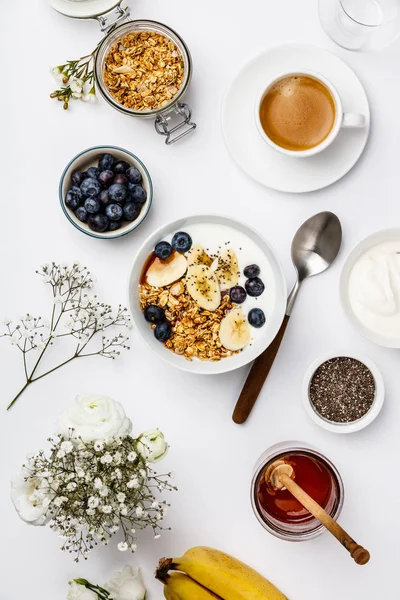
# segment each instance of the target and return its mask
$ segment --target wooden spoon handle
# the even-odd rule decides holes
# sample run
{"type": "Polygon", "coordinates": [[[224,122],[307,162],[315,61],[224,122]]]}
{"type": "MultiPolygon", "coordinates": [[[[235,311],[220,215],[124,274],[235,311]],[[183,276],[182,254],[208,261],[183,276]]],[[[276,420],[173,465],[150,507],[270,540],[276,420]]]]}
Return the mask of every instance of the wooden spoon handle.
{"type": "Polygon", "coordinates": [[[281,474],[279,478],[281,482],[313,516],[321,522],[338,540],[349,552],[357,564],[362,565],[366,564],[370,558],[370,552],[355,542],[343,528],[317,503],[294,481],[287,474],[281,474]]]}
{"type": "Polygon", "coordinates": [[[275,338],[269,346],[254,362],[243,387],[232,416],[233,421],[238,424],[243,424],[247,419],[255,403],[262,388],[266,378],[273,364],[281,343],[289,320],[289,316],[285,315],[283,322],[275,338]]]}

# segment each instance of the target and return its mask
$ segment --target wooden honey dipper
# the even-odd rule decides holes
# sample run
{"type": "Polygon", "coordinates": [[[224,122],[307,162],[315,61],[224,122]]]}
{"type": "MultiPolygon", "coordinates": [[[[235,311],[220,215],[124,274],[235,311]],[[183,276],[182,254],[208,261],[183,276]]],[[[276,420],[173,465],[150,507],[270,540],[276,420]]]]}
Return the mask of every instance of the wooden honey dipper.
{"type": "Polygon", "coordinates": [[[265,473],[265,481],[268,487],[278,491],[284,487],[318,520],[329,530],[348,551],[356,563],[360,565],[367,564],[370,558],[370,552],[355,542],[341,526],[316,502],[294,481],[294,470],[292,466],[283,460],[277,460],[268,467],[265,473]]]}

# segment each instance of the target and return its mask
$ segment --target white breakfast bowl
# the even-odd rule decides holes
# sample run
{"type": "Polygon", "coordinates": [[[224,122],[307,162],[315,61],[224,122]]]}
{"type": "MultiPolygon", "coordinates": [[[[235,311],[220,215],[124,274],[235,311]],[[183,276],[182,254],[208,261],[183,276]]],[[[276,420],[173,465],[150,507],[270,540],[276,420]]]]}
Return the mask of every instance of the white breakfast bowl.
{"type": "MultiPolygon", "coordinates": [[[[186,217],[164,225],[149,236],[137,253],[131,271],[128,284],[128,300],[133,322],[138,332],[143,339],[158,356],[173,366],[182,370],[199,374],[215,374],[227,372],[244,366],[259,356],[269,345],[273,340],[278,332],[284,316],[287,302],[287,291],[283,271],[274,252],[267,242],[254,230],[248,226],[228,217],[212,215],[199,215],[186,217]],[[145,320],[139,304],[139,284],[142,271],[147,258],[153,250],[156,243],[186,228],[207,225],[207,224],[227,227],[247,236],[257,247],[262,254],[264,262],[268,266],[263,269],[260,276],[266,285],[264,294],[271,294],[275,298],[266,314],[266,323],[262,328],[257,330],[257,337],[239,353],[216,362],[195,360],[189,361],[183,356],[175,354],[156,339],[150,326],[145,320]]],[[[239,265],[242,271],[245,265],[240,263],[239,255],[239,265]]],[[[193,239],[193,243],[202,241],[193,239]]]]}
{"type": "Polygon", "coordinates": [[[94,238],[107,239],[115,239],[123,236],[131,232],[135,229],[144,221],[151,207],[153,195],[153,187],[150,175],[146,167],[138,157],[129,151],[119,147],[113,146],[96,146],[84,150],[70,160],[63,172],[60,179],[59,190],[59,198],[61,206],[67,219],[80,231],[94,238]],[[125,161],[138,169],[142,177],[141,185],[147,193],[147,198],[141,209],[139,216],[133,221],[124,221],[121,227],[115,231],[95,232],[85,223],[79,220],[71,209],[66,206],[65,201],[66,194],[72,185],[71,180],[71,174],[76,170],[84,171],[91,167],[97,167],[98,161],[101,155],[106,153],[110,153],[119,161],[125,161]]]}
{"type": "Polygon", "coordinates": [[[378,415],[383,405],[385,392],[384,387],[384,382],[381,373],[373,362],[368,358],[344,351],[340,351],[333,353],[325,354],[314,361],[308,369],[304,377],[302,387],[302,400],[304,408],[308,416],[319,426],[331,432],[343,434],[356,432],[368,426],[378,415]],[[338,423],[327,419],[320,415],[314,407],[310,399],[310,393],[309,393],[311,382],[316,371],[321,365],[327,361],[339,357],[343,357],[355,359],[364,364],[371,371],[375,384],[375,396],[372,404],[367,413],[357,420],[345,423],[338,423]]]}
{"type": "Polygon", "coordinates": [[[366,251],[380,243],[392,240],[399,240],[399,248],[400,246],[400,228],[393,228],[379,231],[365,238],[354,247],[348,255],[345,261],[342,271],[340,281],[340,293],[342,305],[345,313],[352,325],[367,339],[379,345],[390,348],[400,348],[400,338],[389,337],[381,335],[367,328],[356,316],[352,308],[348,292],[350,275],[354,266],[357,261],[366,251]]]}
{"type": "Polygon", "coordinates": [[[353,433],[362,429],[371,423],[378,415],[382,407],[385,396],[385,385],[381,374],[376,365],[369,358],[345,351],[326,354],[316,359],[308,369],[304,376],[301,394],[304,408],[309,417],[318,425],[323,428],[334,433],[353,433]],[[310,399],[310,385],[315,372],[322,364],[331,359],[340,357],[353,358],[364,364],[371,372],[375,382],[375,397],[368,412],[359,419],[345,423],[337,423],[328,419],[320,415],[314,407],[310,399]]]}

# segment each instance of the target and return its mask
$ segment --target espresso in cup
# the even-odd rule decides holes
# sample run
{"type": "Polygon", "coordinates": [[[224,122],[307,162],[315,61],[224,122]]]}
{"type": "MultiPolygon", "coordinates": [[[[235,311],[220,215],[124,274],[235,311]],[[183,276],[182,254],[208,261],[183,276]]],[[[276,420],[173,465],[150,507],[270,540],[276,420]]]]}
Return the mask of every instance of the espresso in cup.
{"type": "Polygon", "coordinates": [[[259,121],[266,135],[276,145],[286,150],[300,152],[312,149],[320,145],[330,134],[335,124],[336,118],[336,103],[328,87],[321,81],[307,74],[292,74],[283,77],[269,87],[260,101],[259,110],[259,121]]]}

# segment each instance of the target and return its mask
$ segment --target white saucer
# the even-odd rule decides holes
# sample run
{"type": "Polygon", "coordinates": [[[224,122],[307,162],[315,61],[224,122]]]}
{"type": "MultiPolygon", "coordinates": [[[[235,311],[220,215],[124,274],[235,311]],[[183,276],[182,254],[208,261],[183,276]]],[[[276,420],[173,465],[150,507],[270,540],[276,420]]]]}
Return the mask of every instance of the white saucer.
{"type": "Polygon", "coordinates": [[[85,19],[86,18],[94,18],[103,14],[111,10],[121,3],[121,0],[48,0],[49,5],[58,12],[69,17],[85,19]]]}
{"type": "Polygon", "coordinates": [[[222,111],[222,127],[226,144],[234,160],[252,178],[266,186],[279,191],[298,193],[318,190],[335,182],[345,175],[355,164],[361,155],[368,139],[370,126],[370,113],[368,100],[362,85],[350,67],[329,51],[313,46],[298,44],[288,44],[283,46],[275,47],[256,57],[241,70],[232,83],[225,96],[222,111]],[[363,129],[343,129],[329,148],[314,156],[306,158],[287,157],[270,148],[262,138],[257,129],[254,116],[255,103],[266,81],[286,71],[300,71],[304,69],[319,72],[332,82],[340,94],[345,112],[357,112],[365,115],[366,125],[363,129]]]}

